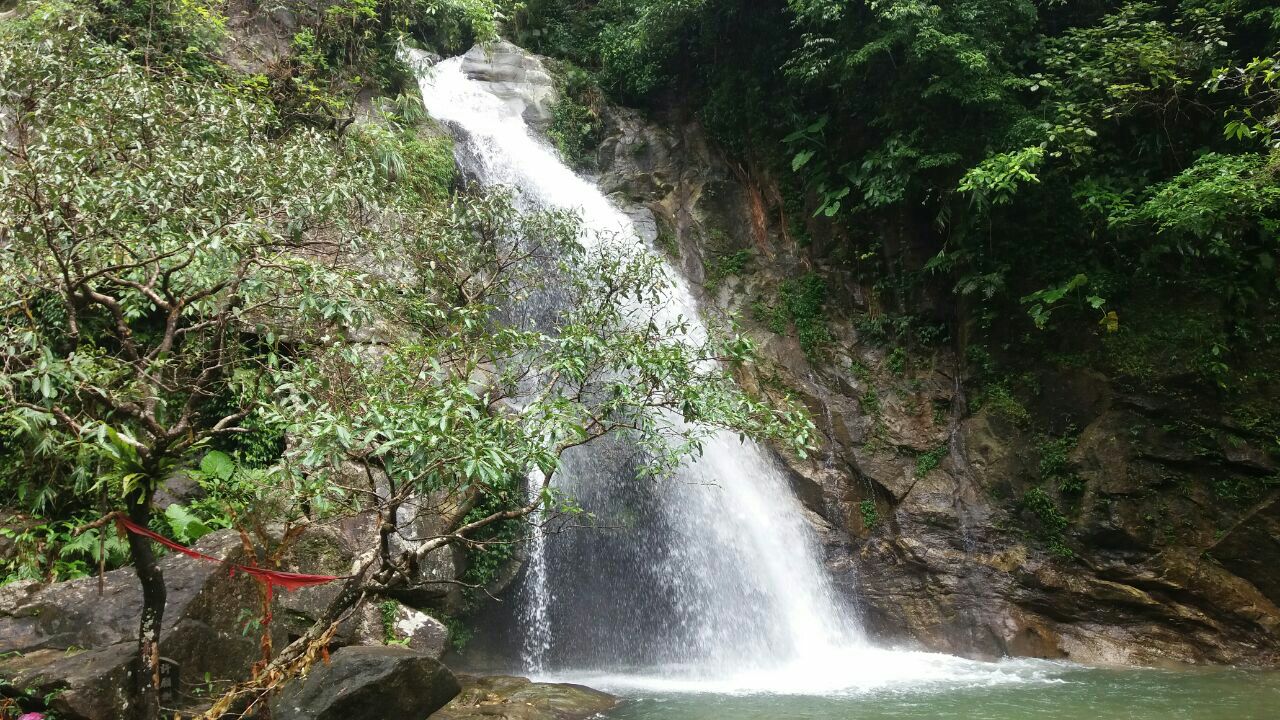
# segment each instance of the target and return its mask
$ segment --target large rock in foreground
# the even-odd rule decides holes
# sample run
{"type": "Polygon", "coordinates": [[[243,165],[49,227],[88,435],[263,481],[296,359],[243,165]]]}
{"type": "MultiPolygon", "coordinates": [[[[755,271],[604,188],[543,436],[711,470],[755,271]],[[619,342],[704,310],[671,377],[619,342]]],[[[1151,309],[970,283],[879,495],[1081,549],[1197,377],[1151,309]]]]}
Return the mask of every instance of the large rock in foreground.
{"type": "Polygon", "coordinates": [[[526,678],[507,676],[462,676],[463,691],[443,709],[431,716],[431,720],[581,720],[600,714],[616,707],[619,701],[617,697],[584,686],[564,683],[535,683],[526,678]]]}
{"type": "MultiPolygon", "coordinates": [[[[132,660],[135,656],[142,595],[132,567],[105,573],[100,595],[97,577],[47,585],[20,582],[0,589],[0,682],[50,698],[50,709],[66,720],[114,720],[123,716],[132,660]]],[[[245,575],[230,577],[224,567],[172,553],[160,560],[168,595],[162,630],[162,655],[181,668],[182,678],[243,679],[260,653],[256,636],[244,633],[243,611],[254,612],[260,605],[257,585],[245,575]]],[[[239,560],[242,552],[237,534],[224,530],[204,538],[195,547],[203,553],[230,560],[239,560]]]]}
{"type": "MultiPolygon", "coordinates": [[[[123,716],[134,655],[142,602],[139,584],[132,567],[105,573],[101,595],[96,577],[47,585],[31,582],[16,583],[0,588],[0,684],[52,698],[49,709],[65,720],[116,720],[123,716]]],[[[168,593],[161,638],[161,654],[179,669],[180,706],[205,699],[186,695],[205,680],[223,683],[243,681],[261,654],[258,629],[249,624],[261,614],[260,586],[244,573],[229,574],[226,566],[171,553],[159,560],[168,593]]],[[[348,571],[359,535],[314,527],[295,543],[283,559],[282,570],[340,575],[348,571]]],[[[331,584],[276,594],[272,640],[278,649],[311,626],[338,590],[331,584]]],[[[438,657],[444,650],[448,632],[431,618],[398,606],[394,630],[414,647],[438,657]]],[[[338,645],[383,643],[385,630],[378,606],[368,605],[340,628],[333,642],[338,645]]],[[[246,562],[239,534],[229,530],[212,533],[195,544],[198,551],[231,562],[246,562]]]]}
{"type": "Polygon", "coordinates": [[[461,690],[458,681],[445,666],[427,655],[402,647],[346,647],[335,652],[328,664],[315,666],[307,677],[288,686],[271,704],[272,716],[275,720],[389,720],[393,718],[409,720],[424,718],[447,704],[461,690]]]}
{"type": "Polygon", "coordinates": [[[118,643],[107,647],[88,651],[45,649],[15,655],[4,661],[0,670],[0,688],[9,685],[9,691],[46,699],[48,709],[58,718],[69,720],[114,720],[124,716],[131,679],[132,660],[137,652],[137,643],[118,643]]]}

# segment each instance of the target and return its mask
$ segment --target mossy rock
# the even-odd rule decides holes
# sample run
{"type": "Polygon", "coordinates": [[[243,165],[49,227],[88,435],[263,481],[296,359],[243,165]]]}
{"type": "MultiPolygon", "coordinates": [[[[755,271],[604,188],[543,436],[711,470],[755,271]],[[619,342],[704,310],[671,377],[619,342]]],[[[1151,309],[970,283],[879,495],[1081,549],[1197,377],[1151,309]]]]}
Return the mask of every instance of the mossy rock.
{"type": "Polygon", "coordinates": [[[535,683],[526,678],[510,676],[458,676],[463,688],[461,693],[444,708],[431,716],[430,720],[469,720],[476,718],[511,720],[583,720],[616,707],[619,701],[615,696],[580,685],[564,683],[535,683]]]}

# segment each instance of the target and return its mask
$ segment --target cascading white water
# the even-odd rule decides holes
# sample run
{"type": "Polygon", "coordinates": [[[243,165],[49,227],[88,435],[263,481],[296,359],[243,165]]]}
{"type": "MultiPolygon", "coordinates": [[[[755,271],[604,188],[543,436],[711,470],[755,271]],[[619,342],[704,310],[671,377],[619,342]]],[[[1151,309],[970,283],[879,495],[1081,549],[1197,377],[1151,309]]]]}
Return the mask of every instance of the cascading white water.
{"type": "MultiPolygon", "coordinates": [[[[604,686],[640,685],[692,690],[827,693],[878,687],[893,683],[969,679],[993,682],[1018,679],[1018,673],[940,655],[882,650],[868,646],[846,602],[834,591],[802,507],[772,460],[757,446],[724,432],[709,439],[700,458],[687,462],[676,478],[656,486],[637,483],[629,467],[635,451],[618,443],[590,446],[568,455],[556,485],[617,531],[539,538],[532,543],[522,596],[522,671],[591,681],[604,686]]],[[[463,58],[452,58],[422,71],[421,84],[427,111],[456,134],[460,163],[481,185],[513,187],[525,208],[575,208],[583,219],[583,243],[618,235],[643,245],[632,222],[593,183],[574,174],[522,118],[523,102],[495,92],[495,84],[467,76],[463,58]]],[[[696,302],[684,279],[671,270],[672,289],[664,312],[697,318],[696,302]]]]}
{"type": "MultiPolygon", "coordinates": [[[[540,510],[534,517],[535,523],[540,526],[532,533],[527,550],[526,570],[523,587],[523,625],[525,632],[521,646],[521,655],[525,671],[537,673],[544,671],[546,655],[550,649],[552,640],[547,612],[552,599],[548,585],[546,555],[546,538],[541,529],[542,514],[540,510]]],[[[538,499],[545,476],[541,471],[535,471],[529,475],[529,489],[528,500],[532,502],[538,499]]]]}

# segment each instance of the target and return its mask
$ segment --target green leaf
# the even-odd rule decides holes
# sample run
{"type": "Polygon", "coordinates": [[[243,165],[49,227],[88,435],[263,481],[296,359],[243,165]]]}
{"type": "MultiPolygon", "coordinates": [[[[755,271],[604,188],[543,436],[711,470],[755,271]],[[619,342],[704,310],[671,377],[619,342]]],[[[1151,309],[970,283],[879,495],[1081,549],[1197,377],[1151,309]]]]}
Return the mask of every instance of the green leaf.
{"type": "Polygon", "coordinates": [[[221,451],[214,450],[207,453],[201,460],[200,469],[206,476],[223,480],[230,480],[237,468],[235,461],[228,455],[221,451]]]}
{"type": "Polygon", "coordinates": [[[198,540],[213,531],[202,520],[194,515],[186,508],[178,504],[172,504],[165,509],[165,517],[175,537],[184,544],[189,544],[198,540]]]}

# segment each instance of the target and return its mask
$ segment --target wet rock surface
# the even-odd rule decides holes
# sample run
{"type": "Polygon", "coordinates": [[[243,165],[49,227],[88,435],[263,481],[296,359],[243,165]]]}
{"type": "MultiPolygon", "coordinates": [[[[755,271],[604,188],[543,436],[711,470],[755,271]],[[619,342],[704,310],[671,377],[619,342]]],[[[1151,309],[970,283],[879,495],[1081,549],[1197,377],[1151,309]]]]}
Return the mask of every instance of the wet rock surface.
{"type": "Polygon", "coordinates": [[[527,53],[511,43],[504,41],[497,41],[475,46],[465,54],[463,61],[463,71],[470,78],[488,83],[493,93],[505,102],[533,128],[545,128],[552,119],[552,106],[555,100],[555,90],[552,78],[538,57],[527,53]]]}
{"type": "Polygon", "coordinates": [[[274,720],[386,720],[392,718],[424,718],[442,707],[457,695],[460,686],[448,668],[429,656],[407,648],[391,647],[346,647],[335,652],[328,663],[314,666],[306,677],[287,686],[270,704],[274,720]]]}
{"type": "Polygon", "coordinates": [[[564,683],[535,683],[526,678],[510,676],[459,676],[463,689],[448,705],[431,716],[430,720],[470,720],[476,718],[486,718],[496,720],[584,720],[615,708],[620,701],[616,697],[584,686],[564,683]]]}

